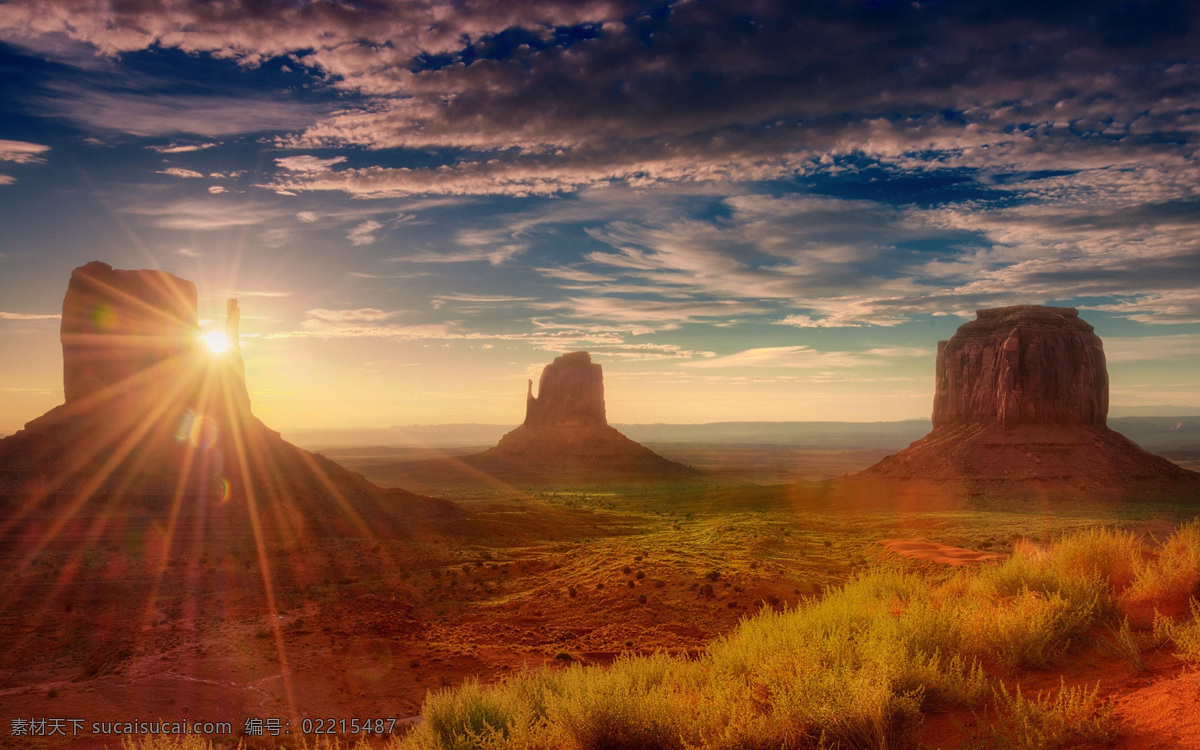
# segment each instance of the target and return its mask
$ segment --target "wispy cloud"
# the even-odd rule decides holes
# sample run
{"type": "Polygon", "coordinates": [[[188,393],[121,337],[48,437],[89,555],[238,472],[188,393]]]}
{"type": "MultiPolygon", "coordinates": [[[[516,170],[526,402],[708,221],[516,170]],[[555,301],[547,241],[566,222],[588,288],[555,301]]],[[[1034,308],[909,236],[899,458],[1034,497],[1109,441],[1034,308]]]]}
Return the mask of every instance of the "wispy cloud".
{"type": "Polygon", "coordinates": [[[167,145],[153,145],[147,146],[147,148],[158,153],[169,154],[183,153],[199,151],[220,146],[219,142],[200,142],[202,143],[184,144],[171,143],[167,145]]]}
{"type": "Polygon", "coordinates": [[[205,178],[203,174],[195,171],[176,167],[169,167],[162,170],[159,170],[158,173],[181,178],[190,178],[194,179],[199,178],[205,178]]]}
{"type": "Polygon", "coordinates": [[[27,142],[0,139],[0,160],[20,164],[36,164],[45,162],[43,154],[50,150],[50,146],[27,142]]]}
{"type": "Polygon", "coordinates": [[[1113,336],[1105,337],[1103,342],[1106,358],[1109,363],[1122,363],[1144,361],[1170,361],[1182,359],[1200,359],[1200,334],[1174,334],[1142,337],[1121,337],[1113,336]]]}
{"type": "Polygon", "coordinates": [[[83,127],[140,136],[170,136],[180,134],[214,137],[295,129],[312,122],[321,114],[313,105],[248,95],[243,97],[217,95],[205,96],[115,92],[68,86],[55,95],[46,97],[39,103],[44,110],[73,121],[83,127]]]}
{"type": "Polygon", "coordinates": [[[269,290],[238,289],[224,291],[227,296],[242,297],[275,298],[283,298],[291,296],[293,293],[289,291],[269,290]]]}
{"type": "Polygon", "coordinates": [[[368,220],[356,226],[348,232],[347,237],[354,246],[360,246],[372,244],[376,241],[375,232],[382,228],[382,224],[376,221],[368,220]]]}
{"type": "Polygon", "coordinates": [[[844,351],[821,351],[805,345],[753,348],[729,355],[685,363],[681,366],[697,368],[848,368],[885,365],[894,357],[928,356],[928,351],[920,349],[873,349],[860,352],[844,351]]]}
{"type": "Polygon", "coordinates": [[[323,159],[309,155],[294,156],[277,158],[275,161],[278,166],[291,172],[309,173],[326,171],[331,167],[346,161],[346,157],[335,157],[323,159]]]}
{"type": "Polygon", "coordinates": [[[5,320],[56,320],[61,319],[61,314],[41,314],[19,313],[0,311],[0,319],[5,320]]]}
{"type": "Polygon", "coordinates": [[[306,313],[313,319],[324,322],[333,323],[366,322],[376,322],[386,320],[396,316],[398,312],[387,312],[372,308],[359,308],[361,309],[343,310],[313,309],[306,313]]]}
{"type": "Polygon", "coordinates": [[[159,204],[135,204],[121,209],[123,213],[145,217],[150,224],[159,228],[185,230],[215,230],[263,224],[280,217],[280,210],[266,205],[231,201],[223,199],[184,200],[159,204]]]}

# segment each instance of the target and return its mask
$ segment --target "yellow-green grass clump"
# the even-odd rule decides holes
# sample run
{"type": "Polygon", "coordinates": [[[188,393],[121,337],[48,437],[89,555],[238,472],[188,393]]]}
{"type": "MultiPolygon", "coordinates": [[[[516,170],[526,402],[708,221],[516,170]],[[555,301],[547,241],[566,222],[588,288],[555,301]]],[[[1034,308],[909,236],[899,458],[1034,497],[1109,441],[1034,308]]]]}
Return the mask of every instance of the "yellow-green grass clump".
{"type": "MultiPolygon", "coordinates": [[[[1109,736],[1116,724],[1093,691],[1063,690],[1055,697],[1027,699],[985,676],[985,664],[1007,674],[1051,664],[1062,654],[1088,644],[1096,625],[1116,622],[1119,591],[1136,584],[1139,571],[1157,570],[1143,563],[1143,545],[1133,534],[1096,528],[1066,537],[1045,550],[1025,545],[1004,562],[956,574],[941,582],[892,570],[876,570],[788,611],[764,611],[709,647],[697,661],[664,655],[623,658],[606,668],[574,665],[565,670],[529,673],[490,688],[478,685],[430,694],[424,709],[425,722],[400,742],[401,748],[578,748],[583,750],[719,748],[898,747],[916,746],[923,713],[961,707],[980,708],[993,691],[997,713],[1026,732],[1061,738],[1109,736]]],[[[1023,742],[1015,747],[1051,747],[1023,742]]]]}

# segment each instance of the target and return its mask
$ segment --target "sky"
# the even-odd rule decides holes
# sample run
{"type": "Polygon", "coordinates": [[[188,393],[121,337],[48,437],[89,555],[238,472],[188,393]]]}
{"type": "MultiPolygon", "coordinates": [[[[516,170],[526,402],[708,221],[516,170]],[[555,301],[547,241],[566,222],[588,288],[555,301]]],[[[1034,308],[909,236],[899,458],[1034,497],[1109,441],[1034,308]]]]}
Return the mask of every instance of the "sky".
{"type": "Polygon", "coordinates": [[[11,432],[62,401],[59,312],[71,269],[96,259],[120,268],[162,268],[198,284],[201,320],[219,325],[227,297],[239,298],[247,376],[255,412],[277,430],[468,422],[518,424],[523,417],[526,381],[559,353],[586,349],[603,366],[609,419],[619,423],[784,420],[871,421],[929,417],[936,346],[980,308],[1019,304],[1075,305],[1106,343],[1114,409],[1200,406],[1200,5],[1184,0],[1053,2],[627,2],[623,0],[324,0],[0,0],[0,432],[11,432]]]}

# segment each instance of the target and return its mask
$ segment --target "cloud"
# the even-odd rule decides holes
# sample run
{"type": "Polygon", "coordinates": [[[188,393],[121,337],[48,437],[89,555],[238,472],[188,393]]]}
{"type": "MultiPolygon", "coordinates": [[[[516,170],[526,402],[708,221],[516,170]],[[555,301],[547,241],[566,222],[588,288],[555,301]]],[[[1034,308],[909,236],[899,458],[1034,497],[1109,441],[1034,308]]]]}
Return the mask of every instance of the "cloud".
{"type": "Polygon", "coordinates": [[[311,157],[307,167],[270,183],[281,194],[336,190],[357,196],[462,195],[553,195],[616,182],[633,186],[793,178],[855,169],[836,160],[870,159],[906,170],[979,170],[985,179],[1001,171],[1096,169],[1136,163],[1166,166],[1193,152],[1198,134],[1190,92],[1200,80],[1193,52],[1198,11],[1188,3],[1128,3],[1102,0],[1071,11],[991,2],[983,11],[969,4],[836,4],[818,7],[775,0],[752,5],[671,2],[651,11],[625,0],[552,0],[536,3],[473,2],[468,5],[365,3],[206,4],[80,3],[75,0],[12,0],[0,6],[0,39],[82,66],[137,50],[172,49],[253,66],[284,59],[291,76],[340,95],[336,111],[295,101],[288,93],[249,99],[174,95],[163,102],[140,93],[77,89],[50,101],[59,111],[87,125],[137,134],[279,132],[275,144],[288,149],[329,148],[406,149],[439,154],[431,167],[386,165],[332,171],[336,163],[311,157]]]}
{"type": "Polygon", "coordinates": [[[0,160],[20,164],[35,164],[44,163],[45,158],[41,155],[50,150],[49,146],[27,142],[0,139],[0,160]]]}
{"type": "Polygon", "coordinates": [[[277,210],[265,205],[211,198],[207,199],[184,200],[159,204],[136,204],[121,208],[122,213],[145,217],[150,225],[158,228],[180,230],[216,230],[264,224],[281,216],[277,210]]]}
{"type": "Polygon", "coordinates": [[[82,127],[146,137],[185,134],[214,137],[242,134],[293,130],[315,120],[321,112],[315,105],[264,98],[257,95],[235,96],[216,95],[208,96],[115,92],[77,87],[65,87],[57,94],[44,97],[38,104],[43,111],[72,120],[82,127]]]}
{"type": "Polygon", "coordinates": [[[322,159],[309,155],[288,156],[275,159],[277,166],[289,171],[305,173],[328,171],[329,167],[345,162],[347,157],[337,157],[322,159]]]}
{"type": "Polygon", "coordinates": [[[597,283],[604,283],[613,281],[615,277],[573,268],[557,267],[559,268],[535,268],[536,271],[546,277],[578,282],[597,283]]]}
{"type": "Polygon", "coordinates": [[[215,185],[209,187],[207,191],[211,194],[219,194],[228,192],[226,188],[221,186],[215,185]]]}
{"type": "Polygon", "coordinates": [[[205,142],[193,144],[180,144],[172,143],[168,145],[153,145],[147,146],[147,148],[158,153],[171,154],[191,152],[203,150],[215,147],[221,144],[215,142],[205,142]]]}
{"type": "Polygon", "coordinates": [[[399,314],[395,312],[386,312],[373,308],[361,308],[350,310],[338,310],[316,309],[310,310],[306,313],[312,318],[319,321],[337,323],[360,322],[376,322],[386,320],[399,314]]]}
{"type": "Polygon", "coordinates": [[[172,167],[157,171],[158,173],[181,178],[204,178],[203,174],[195,171],[182,168],[172,167]]]}
{"type": "Polygon", "coordinates": [[[445,301],[470,302],[477,303],[507,303],[529,301],[536,299],[532,297],[524,297],[508,295],[468,294],[441,294],[436,298],[445,301]]]}
{"type": "Polygon", "coordinates": [[[355,246],[361,246],[375,243],[376,238],[373,233],[382,228],[382,224],[376,221],[368,220],[351,229],[346,238],[355,246]]]}
{"type": "Polygon", "coordinates": [[[0,185],[8,185],[13,184],[17,181],[14,176],[0,174],[0,185]]]}
{"type": "MultiPolygon", "coordinates": [[[[1186,3],[1098,2],[1066,9],[1015,4],[889,3],[809,5],[769,0],[752,5],[670,2],[651,12],[621,0],[399,4],[384,3],[166,4],[14,0],[0,5],[0,39],[89,70],[86,83],[56,84],[38,105],[87,128],[169,138],[264,132],[263,143],[297,154],[279,157],[260,185],[288,197],[315,192],[374,199],[488,203],[481,196],[560,197],[498,229],[457,232],[453,243],[405,246],[392,261],[429,264],[476,263],[514,267],[526,257],[553,291],[542,304],[555,318],[651,326],[752,318],[798,327],[897,326],[919,315],[969,313],[974,307],[1079,298],[1092,308],[1148,323],[1200,322],[1200,300],[1190,289],[1200,272],[1200,169],[1194,96],[1200,73],[1193,49],[1200,10],[1186,3]],[[102,79],[96,67],[119,67],[126,52],[169,49],[252,67],[286,60],[295,89],[216,96],[150,93],[155,82],[102,79]],[[571,220],[588,229],[555,265],[539,232],[571,220]],[[602,193],[624,202],[621,213],[594,197],[602,193]],[[352,169],[347,158],[317,149],[355,149],[352,169]]],[[[259,221],[252,205],[233,209],[225,222],[198,209],[150,216],[157,227],[245,226],[259,221]]],[[[349,229],[349,242],[364,246],[403,219],[322,210],[320,218],[349,229]]],[[[298,220],[316,223],[317,212],[292,212],[298,220]]]]}
{"type": "Polygon", "coordinates": [[[1125,337],[1109,336],[1104,338],[1103,345],[1107,362],[1111,364],[1144,361],[1166,361],[1200,357],[1200,334],[1171,334],[1167,335],[1136,337],[1125,337]]]}
{"type": "Polygon", "coordinates": [[[225,294],[230,296],[241,297],[278,298],[283,298],[291,296],[293,292],[272,290],[246,290],[226,290],[225,294]]]}
{"type": "Polygon", "coordinates": [[[0,320],[56,320],[61,319],[61,314],[42,314],[20,313],[8,312],[0,311],[0,320]]]}
{"type": "Polygon", "coordinates": [[[729,355],[685,363],[684,367],[701,368],[849,368],[886,365],[891,357],[908,357],[920,355],[928,355],[928,351],[917,349],[875,349],[862,352],[838,351],[820,351],[805,345],[753,348],[729,355]]]}

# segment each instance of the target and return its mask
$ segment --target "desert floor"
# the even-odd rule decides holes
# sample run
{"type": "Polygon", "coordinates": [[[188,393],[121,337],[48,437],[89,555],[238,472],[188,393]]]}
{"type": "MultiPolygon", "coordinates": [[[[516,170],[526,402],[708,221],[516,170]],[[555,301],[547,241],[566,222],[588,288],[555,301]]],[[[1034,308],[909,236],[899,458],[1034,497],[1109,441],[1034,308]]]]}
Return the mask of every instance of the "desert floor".
{"type": "MultiPolygon", "coordinates": [[[[247,530],[229,530],[217,539],[178,529],[168,550],[161,519],[78,519],[49,546],[23,544],[11,532],[0,558],[0,747],[120,747],[120,736],[92,734],[92,722],[179,720],[230,723],[232,735],[213,738],[227,743],[243,733],[248,719],[279,719],[281,731],[301,735],[307,720],[384,718],[395,734],[417,718],[426,691],[575,663],[606,664],[624,653],[696,653],[763,608],[794,606],[870,566],[891,565],[942,577],[959,564],[979,564],[1008,554],[1016,543],[1040,543],[1071,530],[1109,523],[1157,539],[1198,513],[1196,507],[1148,504],[1119,506],[1015,504],[985,497],[933,508],[899,498],[851,509],[831,506],[817,491],[768,482],[789,471],[780,460],[744,449],[726,474],[688,484],[612,484],[519,487],[497,481],[474,483],[436,471],[405,486],[460,502],[473,521],[460,533],[448,528],[404,539],[332,538],[257,541],[247,530]],[[77,737],[13,737],[12,719],[82,720],[77,737]]],[[[1126,727],[1119,748],[1200,747],[1200,676],[1166,653],[1147,655],[1149,671],[1138,673],[1114,654],[1085,649],[1053,669],[1017,677],[1025,692],[1099,682],[1101,695],[1112,696],[1126,727]]],[[[928,747],[954,747],[975,716],[932,716],[924,727],[928,747]]],[[[787,457],[800,472],[854,467],[869,455],[787,457]]],[[[380,459],[373,456],[339,457],[360,472],[380,459]]],[[[708,448],[690,456],[692,464],[717,461],[708,448]]]]}

